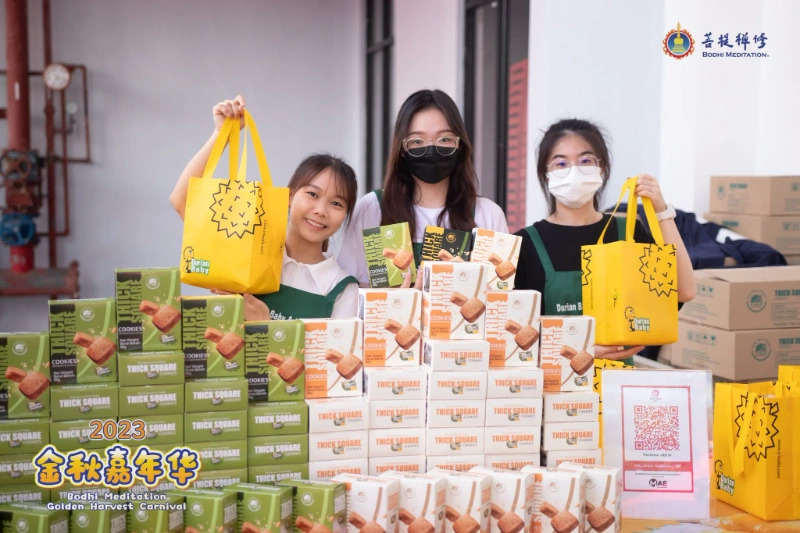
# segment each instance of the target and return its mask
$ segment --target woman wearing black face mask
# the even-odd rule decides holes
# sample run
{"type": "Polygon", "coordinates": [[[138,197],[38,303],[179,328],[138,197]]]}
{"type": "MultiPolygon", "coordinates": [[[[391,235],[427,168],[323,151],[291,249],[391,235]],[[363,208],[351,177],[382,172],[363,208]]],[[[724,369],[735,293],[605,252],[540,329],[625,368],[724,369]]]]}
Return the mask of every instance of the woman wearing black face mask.
{"type": "Polygon", "coordinates": [[[461,116],[456,105],[448,95],[438,90],[421,90],[411,95],[401,107],[396,122],[382,190],[374,191],[361,198],[356,205],[354,214],[343,238],[338,258],[339,264],[364,286],[368,285],[367,267],[362,237],[362,229],[404,222],[409,223],[416,259],[418,264],[425,227],[429,225],[464,231],[469,231],[476,227],[502,232],[508,231],[505,215],[499,206],[490,200],[477,195],[478,182],[472,161],[472,148],[461,116]]]}

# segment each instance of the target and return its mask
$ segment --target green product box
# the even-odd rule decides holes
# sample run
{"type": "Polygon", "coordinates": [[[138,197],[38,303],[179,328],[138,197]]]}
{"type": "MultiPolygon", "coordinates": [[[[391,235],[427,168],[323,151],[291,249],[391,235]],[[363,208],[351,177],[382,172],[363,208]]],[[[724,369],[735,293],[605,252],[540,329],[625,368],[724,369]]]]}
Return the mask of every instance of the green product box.
{"type": "Polygon", "coordinates": [[[59,385],[52,387],[51,396],[51,421],[60,421],[85,419],[94,420],[116,419],[119,415],[119,390],[118,384],[102,383],[79,385],[59,385]]]}
{"type": "Polygon", "coordinates": [[[41,488],[34,484],[29,485],[0,486],[0,504],[45,504],[51,502],[51,497],[50,490],[41,488]]]}
{"type": "Polygon", "coordinates": [[[267,437],[250,437],[247,444],[248,454],[248,465],[254,466],[277,465],[295,463],[307,463],[309,455],[308,440],[308,435],[280,435],[267,437]]]}
{"type": "Polygon", "coordinates": [[[414,257],[408,222],[396,224],[362,230],[364,246],[368,268],[370,288],[378,288],[395,287],[403,284],[405,272],[410,270],[412,275],[412,283],[415,283],[417,270],[414,257]]]}
{"type": "Polygon", "coordinates": [[[121,509],[117,510],[89,510],[88,508],[84,510],[72,511],[70,515],[70,526],[69,533],[125,533],[127,529],[127,511],[121,509]]]}
{"type": "Polygon", "coordinates": [[[155,385],[131,387],[119,387],[119,418],[125,418],[155,415],[184,414],[184,387],[181,383],[171,385],[155,385]]]}
{"type": "Polygon", "coordinates": [[[298,320],[275,320],[277,321],[245,322],[245,357],[246,369],[245,374],[249,383],[249,401],[279,401],[303,399],[305,395],[305,369],[304,360],[305,330],[303,322],[298,320]]]}
{"type": "Polygon", "coordinates": [[[94,486],[84,487],[76,487],[68,482],[58,489],[54,489],[50,490],[50,496],[48,501],[57,502],[67,502],[71,501],[78,502],[85,502],[86,500],[78,499],[82,496],[91,494],[100,502],[112,502],[112,500],[106,500],[106,495],[119,493],[119,489],[112,489],[105,487],[94,486]]]}
{"type": "Polygon", "coordinates": [[[203,413],[244,410],[248,408],[248,381],[243,378],[213,378],[209,379],[195,379],[187,380],[185,386],[185,396],[186,400],[185,409],[186,413],[198,412],[203,413]]]}
{"type": "MultiPolygon", "coordinates": [[[[50,421],[50,443],[57,449],[62,452],[68,452],[80,448],[87,449],[103,449],[116,443],[117,439],[109,440],[105,439],[104,434],[102,439],[94,439],[90,438],[91,434],[95,432],[95,428],[91,427],[91,420],[85,419],[83,420],[55,421],[50,421]]],[[[102,430],[97,433],[102,435],[102,430]]]]}
{"type": "Polygon", "coordinates": [[[422,243],[421,262],[428,261],[440,261],[443,259],[438,256],[443,249],[454,258],[459,257],[465,261],[469,261],[472,247],[472,233],[463,231],[447,229],[435,226],[426,226],[422,243]]]}
{"type": "Polygon", "coordinates": [[[134,494],[142,494],[154,492],[163,492],[177,489],[174,482],[163,480],[153,487],[147,487],[143,481],[136,479],[131,487],[125,490],[134,494]]]}
{"type": "Polygon", "coordinates": [[[50,443],[50,423],[48,419],[37,419],[0,420],[0,455],[38,454],[44,446],[50,443]]]}
{"type": "Polygon", "coordinates": [[[131,441],[131,444],[154,446],[169,445],[178,445],[184,443],[184,416],[180,414],[172,415],[157,415],[137,417],[137,420],[142,420],[145,424],[145,440],[131,441]]]}
{"type": "Polygon", "coordinates": [[[248,448],[247,443],[241,440],[235,440],[233,441],[209,442],[194,443],[188,446],[198,453],[202,461],[202,469],[206,471],[246,468],[248,464],[248,448]]]}
{"type": "Polygon", "coordinates": [[[50,417],[50,341],[49,332],[35,333],[0,334],[0,419],[43,417],[50,417]]]}
{"type": "MultiPolygon", "coordinates": [[[[152,451],[156,451],[166,455],[170,452],[176,447],[184,446],[182,443],[177,443],[173,444],[169,444],[153,445],[147,444],[148,449],[152,451]]],[[[129,457],[135,457],[138,451],[143,445],[129,445],[131,452],[129,457]]]]}
{"type": "Polygon", "coordinates": [[[192,488],[199,489],[207,489],[220,490],[227,486],[239,483],[245,482],[248,474],[247,468],[238,468],[240,469],[218,470],[207,471],[203,468],[198,475],[198,479],[193,482],[192,488]]]}
{"type": "Polygon", "coordinates": [[[132,510],[127,511],[128,533],[184,533],[185,529],[184,520],[184,498],[167,494],[167,500],[147,501],[136,501],[132,510]],[[156,509],[147,509],[146,506],[156,504],[164,507],[156,509]]]}
{"type": "Polygon", "coordinates": [[[167,492],[171,495],[183,497],[185,502],[184,523],[187,531],[193,531],[189,528],[193,528],[199,533],[238,533],[237,524],[237,494],[225,492],[219,490],[199,489],[180,489],[167,492]]]}
{"type": "Polygon", "coordinates": [[[179,349],[182,343],[181,327],[180,298],[181,285],[178,268],[115,269],[116,287],[116,309],[119,352],[127,352],[169,350],[179,349]]]}
{"type": "Polygon", "coordinates": [[[286,480],[292,479],[299,480],[308,478],[309,474],[308,463],[303,464],[294,464],[263,466],[252,466],[248,467],[248,482],[260,484],[274,484],[286,480]]]}
{"type": "Polygon", "coordinates": [[[55,384],[69,384],[107,382],[117,383],[117,368],[116,323],[115,302],[113,298],[100,299],[68,300],[54,300],[49,303],[51,381],[55,384]]]}
{"type": "Polygon", "coordinates": [[[251,483],[241,483],[224,487],[223,492],[233,493],[237,496],[238,506],[238,524],[241,531],[257,531],[261,533],[284,533],[292,529],[291,521],[293,512],[293,489],[286,487],[263,486],[251,483]]]}
{"type": "Polygon", "coordinates": [[[296,434],[307,434],[309,429],[309,414],[308,405],[303,401],[295,402],[261,402],[251,403],[248,409],[248,437],[296,434]]]}
{"type": "Polygon", "coordinates": [[[329,531],[339,531],[347,528],[346,487],[342,483],[319,481],[295,480],[286,480],[278,483],[278,486],[292,487],[294,491],[294,510],[293,515],[294,533],[302,532],[297,526],[297,520],[301,517],[311,522],[314,526],[319,525],[326,527],[329,531]]]}
{"type": "Polygon", "coordinates": [[[185,443],[206,442],[213,440],[223,441],[245,439],[247,438],[247,410],[240,411],[228,411],[217,413],[188,413],[184,414],[185,428],[185,443]]]}
{"type": "Polygon", "coordinates": [[[184,373],[184,355],[181,350],[163,352],[147,352],[123,353],[118,356],[119,386],[125,386],[183,384],[185,380],[184,373]]]}
{"type": "Polygon", "coordinates": [[[223,377],[244,377],[244,362],[245,358],[243,333],[244,323],[244,297],[236,296],[201,296],[183,297],[182,303],[183,347],[185,362],[185,377],[190,378],[223,377]]]}
{"type": "Polygon", "coordinates": [[[33,460],[36,454],[25,454],[21,455],[0,455],[0,486],[21,485],[35,484],[35,476],[36,470],[33,464],[33,460]]]}
{"type": "Polygon", "coordinates": [[[49,510],[46,505],[13,503],[0,506],[0,529],[5,533],[70,533],[69,526],[69,512],[61,510],[49,510]]]}

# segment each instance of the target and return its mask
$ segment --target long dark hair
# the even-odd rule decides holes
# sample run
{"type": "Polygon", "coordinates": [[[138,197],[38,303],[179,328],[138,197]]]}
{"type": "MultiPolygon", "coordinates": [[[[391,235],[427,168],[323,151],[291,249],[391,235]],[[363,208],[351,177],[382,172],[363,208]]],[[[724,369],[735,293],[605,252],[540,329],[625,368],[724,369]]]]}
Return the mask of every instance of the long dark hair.
{"type": "Polygon", "coordinates": [[[548,201],[549,211],[551,215],[555,212],[556,206],[555,198],[549,193],[547,181],[547,166],[555,147],[561,139],[569,135],[578,135],[591,146],[595,156],[599,161],[599,165],[602,173],[603,183],[594,196],[593,203],[595,210],[599,210],[599,204],[609,179],[611,168],[611,156],[603,133],[597,125],[589,121],[580,119],[563,119],[551,125],[545,133],[537,149],[537,174],[541,189],[548,201]]]}
{"type": "Polygon", "coordinates": [[[476,226],[473,215],[477,199],[477,177],[472,161],[472,147],[463,120],[455,103],[447,94],[439,90],[421,90],[411,95],[403,104],[396,119],[390,154],[387,162],[385,174],[381,226],[408,221],[412,238],[416,231],[416,222],[414,208],[415,181],[405,162],[402,143],[407,136],[413,116],[420,111],[431,108],[436,108],[444,114],[451,131],[460,138],[458,162],[450,177],[445,206],[437,222],[440,226],[445,216],[449,216],[448,229],[469,231],[476,226]]]}

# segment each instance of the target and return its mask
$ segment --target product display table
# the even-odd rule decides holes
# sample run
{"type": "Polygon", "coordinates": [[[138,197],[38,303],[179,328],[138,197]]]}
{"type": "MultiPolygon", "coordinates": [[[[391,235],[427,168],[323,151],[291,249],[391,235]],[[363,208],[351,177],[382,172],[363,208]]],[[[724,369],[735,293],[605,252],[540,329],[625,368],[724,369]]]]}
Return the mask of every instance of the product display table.
{"type": "Polygon", "coordinates": [[[710,503],[710,513],[713,518],[697,523],[680,523],[672,521],[654,520],[623,520],[622,533],[648,533],[652,532],[667,533],[709,533],[724,532],[761,533],[779,533],[800,532],[800,521],[782,522],[765,522],[717,500],[713,499],[710,503]]]}

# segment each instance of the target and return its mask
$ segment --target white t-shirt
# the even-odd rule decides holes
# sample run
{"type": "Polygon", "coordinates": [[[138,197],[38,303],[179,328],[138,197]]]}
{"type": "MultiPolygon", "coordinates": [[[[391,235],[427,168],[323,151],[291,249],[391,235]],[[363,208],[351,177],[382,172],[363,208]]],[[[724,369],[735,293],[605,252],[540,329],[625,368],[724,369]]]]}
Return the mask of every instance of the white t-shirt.
{"type": "MultiPolygon", "coordinates": [[[[364,285],[368,284],[367,266],[363,242],[362,230],[380,226],[381,218],[381,206],[375,193],[369,193],[359,199],[355,207],[352,219],[338,242],[338,253],[337,258],[341,267],[357,278],[360,284],[364,285]]],[[[507,220],[503,211],[495,202],[483,197],[478,197],[474,216],[477,227],[504,233],[508,232],[507,220]]],[[[415,204],[416,229],[411,241],[417,243],[422,242],[426,225],[439,226],[438,217],[444,208],[426,208],[415,204]]],[[[449,217],[445,216],[442,222],[443,227],[448,227],[449,217]]]]}
{"type": "MultiPolygon", "coordinates": [[[[323,253],[326,259],[316,264],[306,264],[298,262],[287,256],[284,250],[283,263],[281,277],[281,284],[314,294],[327,295],[338,283],[349,275],[339,264],[332,253],[323,253]]],[[[331,318],[353,318],[357,316],[358,286],[352,282],[343,290],[335,300],[331,318]]]]}

